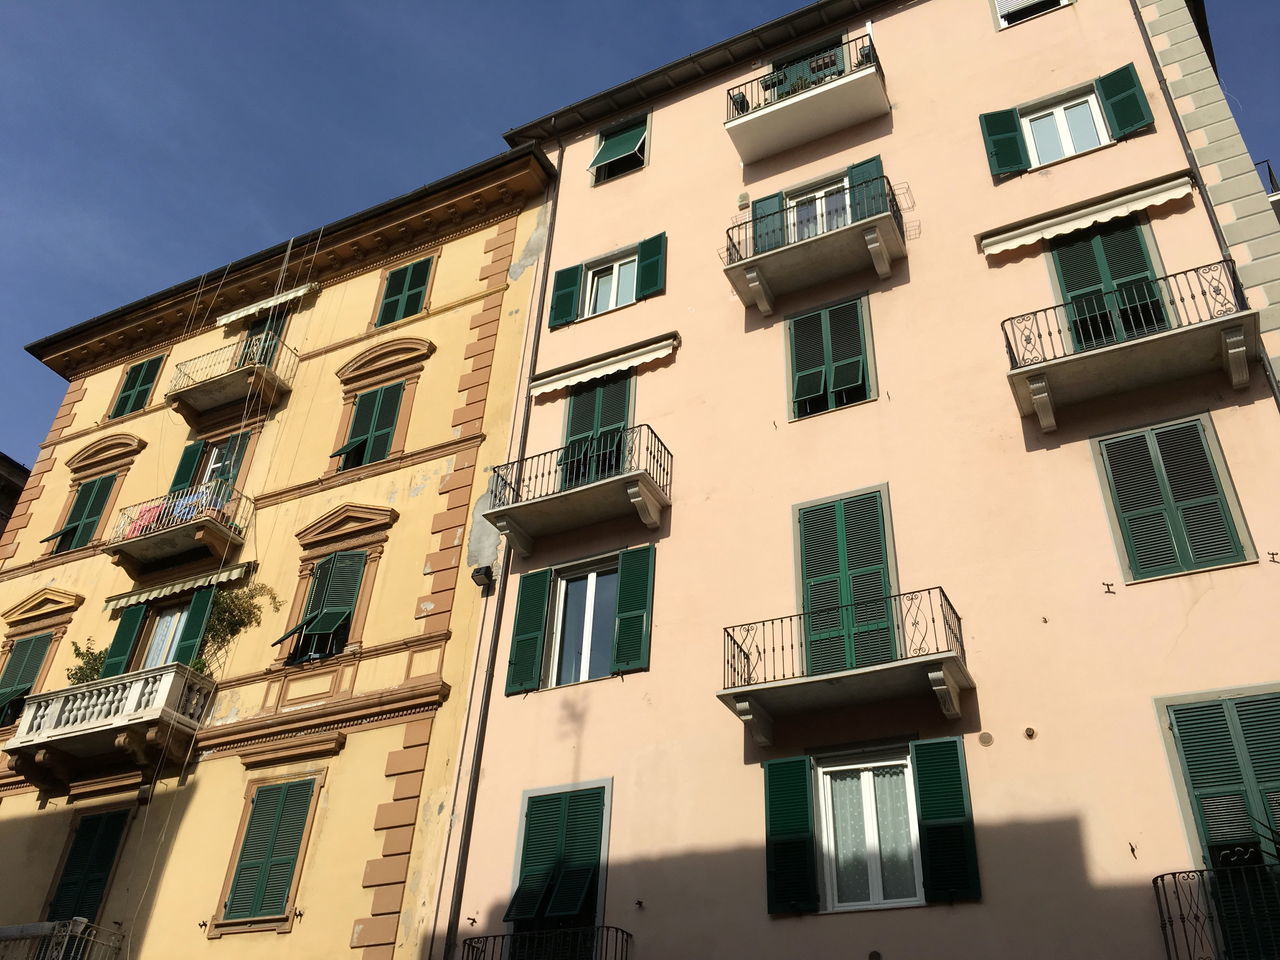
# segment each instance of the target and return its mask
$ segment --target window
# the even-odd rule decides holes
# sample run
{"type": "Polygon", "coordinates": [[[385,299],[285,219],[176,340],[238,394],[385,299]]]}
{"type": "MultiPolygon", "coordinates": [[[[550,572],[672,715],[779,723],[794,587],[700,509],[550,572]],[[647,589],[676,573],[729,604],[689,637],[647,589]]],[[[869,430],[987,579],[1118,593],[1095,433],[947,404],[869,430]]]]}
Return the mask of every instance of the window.
{"type": "Polygon", "coordinates": [[[76,491],[63,526],[53,533],[42,539],[42,543],[54,542],[53,553],[60,553],[86,546],[94,539],[116,479],[115,473],[82,482],[76,491]]]}
{"type": "Polygon", "coordinates": [[[215,481],[221,481],[231,488],[235,486],[251,434],[246,431],[215,441],[197,440],[184,448],[170,488],[171,493],[199,486],[215,481]]]}
{"type": "Polygon", "coordinates": [[[110,420],[135,412],[145,407],[149,399],[160,368],[165,358],[161,355],[133,365],[127,370],[118,395],[109,415],[110,420]]]}
{"type": "Polygon", "coordinates": [[[1154,124],[1153,114],[1134,65],[1130,64],[1098,78],[1072,95],[1052,103],[997,111],[980,115],[980,125],[992,175],[997,177],[1024,171],[1114,140],[1122,140],[1154,124]]]}
{"type": "Polygon", "coordinates": [[[997,13],[1001,27],[1006,27],[1054,9],[1067,5],[1072,0],[996,0],[997,13]]]}
{"type": "Polygon", "coordinates": [[[1105,470],[1109,506],[1123,542],[1127,580],[1138,580],[1242,561],[1247,556],[1237,525],[1238,519],[1223,484],[1220,467],[1208,442],[1204,420],[1196,419],[1096,441],[1105,470]]]}
{"type": "Polygon", "coordinates": [[[614,476],[626,469],[627,431],[630,420],[630,374],[624,372],[576,386],[570,391],[567,404],[565,446],[559,458],[561,489],[584,485],[614,476]]]}
{"type": "MultiPolygon", "coordinates": [[[[602,854],[605,802],[605,787],[529,796],[525,804],[519,880],[502,920],[516,923],[518,932],[545,929],[591,928],[595,926],[602,854]]],[[[568,950],[564,956],[579,956],[579,951],[568,950]]]]}
{"type": "Polygon", "coordinates": [[[868,360],[861,302],[854,300],[792,318],[789,322],[793,409],[793,417],[800,418],[868,399],[870,395],[868,360]]]}
{"type": "Polygon", "coordinates": [[[347,442],[336,450],[330,457],[342,457],[338,470],[346,470],[386,459],[391,448],[405,384],[401,382],[358,394],[355,399],[347,442]]]}
{"type": "Polygon", "coordinates": [[[784,914],[981,899],[975,839],[962,738],[915,741],[896,755],[883,753],[824,758],[801,756],[769,760],[764,763],[766,858],[769,913],[784,914]]]}
{"type": "Polygon", "coordinates": [[[752,203],[751,231],[751,256],[762,254],[786,245],[815,237],[865,219],[887,213],[891,209],[890,193],[880,157],[876,156],[848,167],[843,177],[759,198],[752,203]]]}
{"type": "Polygon", "coordinates": [[[601,133],[596,153],[589,167],[592,172],[594,183],[599,184],[642,167],[646,164],[648,120],[647,116],[601,133]]]}
{"type": "Polygon", "coordinates": [[[147,669],[174,662],[192,665],[198,658],[212,607],[216,586],[205,586],[183,596],[155,604],[140,603],[125,607],[121,613],[113,639],[107,650],[100,673],[103,678],[122,674],[128,671],[147,669]]]}
{"type": "Polygon", "coordinates": [[[303,851],[303,842],[309,825],[317,787],[316,778],[259,785],[253,790],[242,830],[238,853],[222,909],[222,921],[235,921],[259,918],[273,918],[287,923],[303,851]]]}
{"type": "Polygon", "coordinates": [[[375,325],[380,327],[420,313],[425,307],[428,284],[433,259],[429,257],[391,271],[387,276],[382,300],[375,325]]]}
{"type": "MultiPolygon", "coordinates": [[[[46,920],[51,921],[66,921],[79,917],[94,923],[99,922],[99,915],[130,813],[126,808],[81,817],[77,820],[75,832],[51,897],[46,920]]],[[[65,956],[79,956],[73,947],[65,956]]]]}
{"type": "Polygon", "coordinates": [[[314,566],[306,602],[300,622],[274,643],[281,644],[295,635],[297,640],[287,659],[289,665],[324,659],[342,652],[348,641],[368,557],[366,551],[339,551],[318,561],[314,566]]]}
{"type": "Polygon", "coordinates": [[[553,329],[602,312],[662,294],[665,290],[666,233],[642,241],[636,246],[606,259],[559,269],[554,277],[548,326],[553,329]]]}
{"type": "Polygon", "coordinates": [[[654,547],[636,547],[594,564],[559,570],[544,570],[522,575],[518,592],[506,692],[510,695],[612,675],[648,669],[654,571],[654,547]]]}
{"type": "Polygon", "coordinates": [[[39,635],[21,638],[14,641],[0,677],[0,726],[7,726],[16,722],[21,712],[24,700],[36,684],[53,637],[53,633],[44,633],[39,635]]]}

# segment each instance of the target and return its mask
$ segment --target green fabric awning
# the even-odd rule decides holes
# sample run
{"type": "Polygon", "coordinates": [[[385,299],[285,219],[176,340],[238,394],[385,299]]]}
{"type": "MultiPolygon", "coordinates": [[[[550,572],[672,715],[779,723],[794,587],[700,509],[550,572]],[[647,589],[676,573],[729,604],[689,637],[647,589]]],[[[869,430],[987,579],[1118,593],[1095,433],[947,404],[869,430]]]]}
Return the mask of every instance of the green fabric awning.
{"type": "Polygon", "coordinates": [[[647,121],[641,121],[637,125],[606,135],[589,168],[593,169],[631,154],[637,153],[645,137],[647,126],[647,121]]]}

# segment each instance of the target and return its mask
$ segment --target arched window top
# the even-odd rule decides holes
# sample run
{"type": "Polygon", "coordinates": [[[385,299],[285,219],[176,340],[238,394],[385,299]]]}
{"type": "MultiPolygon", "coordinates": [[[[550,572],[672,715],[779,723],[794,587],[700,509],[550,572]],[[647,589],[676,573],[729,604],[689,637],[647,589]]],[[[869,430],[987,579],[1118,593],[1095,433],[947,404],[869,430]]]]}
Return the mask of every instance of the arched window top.
{"type": "Polygon", "coordinates": [[[94,441],[67,459],[67,465],[73,476],[78,479],[83,476],[118,470],[128,467],[136,456],[147,446],[146,441],[130,434],[115,434],[94,441]]]}
{"type": "Polygon", "coordinates": [[[335,372],[346,390],[357,390],[383,383],[406,378],[421,373],[426,360],[435,350],[435,345],[429,341],[418,338],[400,338],[373,346],[347,362],[335,372]]]}

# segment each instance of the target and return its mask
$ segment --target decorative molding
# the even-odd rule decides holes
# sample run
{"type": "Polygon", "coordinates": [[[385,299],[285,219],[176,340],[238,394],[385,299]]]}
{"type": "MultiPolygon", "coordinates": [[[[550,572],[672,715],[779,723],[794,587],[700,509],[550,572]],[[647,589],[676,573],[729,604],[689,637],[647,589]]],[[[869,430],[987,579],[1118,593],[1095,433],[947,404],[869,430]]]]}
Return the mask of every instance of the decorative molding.
{"type": "Polygon", "coordinates": [[[652,481],[647,476],[643,476],[626,484],[626,492],[644,525],[650,529],[657,529],[659,526],[664,503],[652,481]]]}
{"type": "Polygon", "coordinates": [[[883,241],[879,227],[873,227],[863,231],[863,238],[872,260],[873,265],[878,277],[883,280],[891,277],[891,263],[888,251],[883,241]]]}
{"type": "Polygon", "coordinates": [[[246,770],[336,756],[345,746],[346,734],[339,729],[317,733],[291,737],[282,741],[270,741],[242,747],[237,753],[246,770]]]}
{"type": "Polygon", "coordinates": [[[928,677],[931,687],[937,698],[942,712],[947,719],[953,720],[961,718],[958,686],[956,680],[944,664],[937,669],[929,671],[928,677]]]}
{"type": "Polygon", "coordinates": [[[314,553],[328,554],[337,549],[355,548],[385,541],[387,532],[398,520],[399,514],[396,509],[356,504],[342,504],[298,531],[295,535],[305,552],[303,560],[316,560],[314,553]]]}
{"type": "Polygon", "coordinates": [[[745,269],[744,277],[750,295],[760,313],[764,316],[771,316],[774,308],[774,296],[763,274],[755,266],[745,269]]]}
{"type": "Polygon", "coordinates": [[[743,722],[756,745],[762,747],[773,746],[773,718],[759,703],[749,697],[745,697],[734,701],[736,714],[743,722]]]}
{"type": "Polygon", "coordinates": [[[432,342],[418,338],[403,337],[398,339],[382,342],[361,353],[338,368],[336,375],[347,392],[357,392],[375,384],[388,383],[422,371],[426,361],[435,351],[436,347],[432,342]]]}
{"type": "Polygon", "coordinates": [[[95,540],[82,547],[55,554],[47,554],[21,565],[0,572],[0,583],[13,578],[89,557],[96,556],[100,553],[101,540],[95,540]]]}
{"type": "MultiPolygon", "coordinates": [[[[398,640],[380,642],[374,645],[355,650],[349,648],[342,653],[326,659],[323,663],[336,666],[363,660],[372,660],[401,653],[430,649],[443,644],[451,637],[448,631],[417,635],[398,640]]],[[[298,668],[273,665],[258,672],[225,679],[218,680],[217,687],[219,692],[260,683],[266,680],[277,679],[286,673],[296,672],[298,668]]],[[[311,571],[308,565],[303,577],[310,577],[311,571]]]]}
{"type": "Polygon", "coordinates": [[[146,441],[129,434],[115,434],[100,439],[91,443],[67,459],[66,464],[75,481],[85,479],[92,475],[100,475],[129,466],[135,458],[147,445],[146,441]]]}
{"type": "Polygon", "coordinates": [[[1243,325],[1222,329],[1221,336],[1223,365],[1234,389],[1241,390],[1247,387],[1250,381],[1250,374],[1248,362],[1248,345],[1243,325]]]}
{"type": "MultiPolygon", "coordinates": [[[[50,435],[39,445],[42,451],[52,447],[62,445],[102,431],[109,428],[117,428],[124,424],[150,414],[168,409],[168,404],[162,400],[115,419],[105,419],[70,433],[57,436],[50,435]]],[[[120,361],[104,365],[102,370],[111,369],[128,361],[120,361]]],[[[154,350],[142,351],[138,356],[143,357],[153,355],[154,350]]]]}
{"type": "Polygon", "coordinates": [[[4,611],[0,615],[11,627],[26,633],[38,626],[47,626],[57,623],[68,622],[85,600],[82,595],[49,587],[45,587],[31,594],[23,600],[4,611]]]}
{"type": "Polygon", "coordinates": [[[1049,386],[1046,379],[1042,374],[1028,378],[1027,384],[1033,409],[1043,432],[1054,432],[1057,428],[1055,409],[1049,386]]]}

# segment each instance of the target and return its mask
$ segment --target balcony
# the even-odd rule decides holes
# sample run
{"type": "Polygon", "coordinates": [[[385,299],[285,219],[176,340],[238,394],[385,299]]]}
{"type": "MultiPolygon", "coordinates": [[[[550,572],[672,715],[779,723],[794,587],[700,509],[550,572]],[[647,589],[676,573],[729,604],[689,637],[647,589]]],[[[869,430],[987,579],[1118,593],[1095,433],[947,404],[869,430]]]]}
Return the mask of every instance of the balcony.
{"type": "Polygon", "coordinates": [[[883,75],[870,36],[862,35],[777,68],[727,91],[727,118],[724,126],[744,165],[879,116],[888,115],[890,108],[883,75]]]}
{"type": "Polygon", "coordinates": [[[912,696],[933,691],[946,718],[961,717],[959,691],[975,687],[965,663],[960,618],[940,586],[846,606],[825,608],[771,620],[725,628],[725,687],[716,696],[746,724],[754,740],[761,746],[771,745],[773,718],[912,696]]]}
{"type": "Polygon", "coordinates": [[[243,544],[245,532],[253,513],[253,502],[225,481],[215,480],[122,509],[112,534],[101,548],[134,577],[167,565],[212,558],[221,561],[243,544]]]}
{"type": "Polygon", "coordinates": [[[462,940],[461,960],[629,960],[632,940],[631,934],[619,928],[606,926],[591,927],[474,937],[462,940]]]}
{"type": "Polygon", "coordinates": [[[1280,956],[1280,864],[1261,864],[1169,873],[1153,878],[1163,943],[1168,960],[1274,960],[1280,956]]]}
{"type": "Polygon", "coordinates": [[[0,960],[115,960],[121,955],[125,939],[124,934],[119,931],[96,926],[80,917],[69,921],[40,922],[0,927],[0,960]]]}
{"type": "Polygon", "coordinates": [[[1128,284],[1115,291],[1081,296],[1068,303],[1012,317],[1001,324],[1012,370],[1007,376],[1021,415],[1036,414],[1042,431],[1056,430],[1058,407],[1218,369],[1224,370],[1233,388],[1244,389],[1250,381],[1250,363],[1262,356],[1257,312],[1250,310],[1241,293],[1231,261],[1223,261],[1168,276],[1128,284]]]}
{"type": "Polygon", "coordinates": [[[214,681],[177,662],[27,697],[13,737],[2,748],[10,757],[10,767],[34,785],[44,788],[60,787],[126,770],[154,769],[165,762],[184,758],[214,691],[214,681]]]}
{"type": "Polygon", "coordinates": [[[891,276],[892,262],[906,256],[901,212],[887,177],[879,177],[815,198],[810,197],[785,204],[781,211],[743,220],[727,228],[727,247],[722,251],[725,273],[744,306],[756,306],[765,316],[772,315],[777,297],[870,268],[883,280],[891,276]]]}
{"type": "Polygon", "coordinates": [[[634,514],[650,529],[658,528],[663,510],[670,505],[672,455],[649,426],[639,425],[495,467],[490,488],[492,506],[482,514],[506,537],[521,557],[530,555],[538,538],[634,514]]]}
{"type": "Polygon", "coordinates": [[[272,409],[290,390],[298,362],[298,355],[271,332],[228,344],[214,351],[178,364],[165,399],[194,427],[204,413],[233,403],[252,403],[262,411],[272,409]]]}

